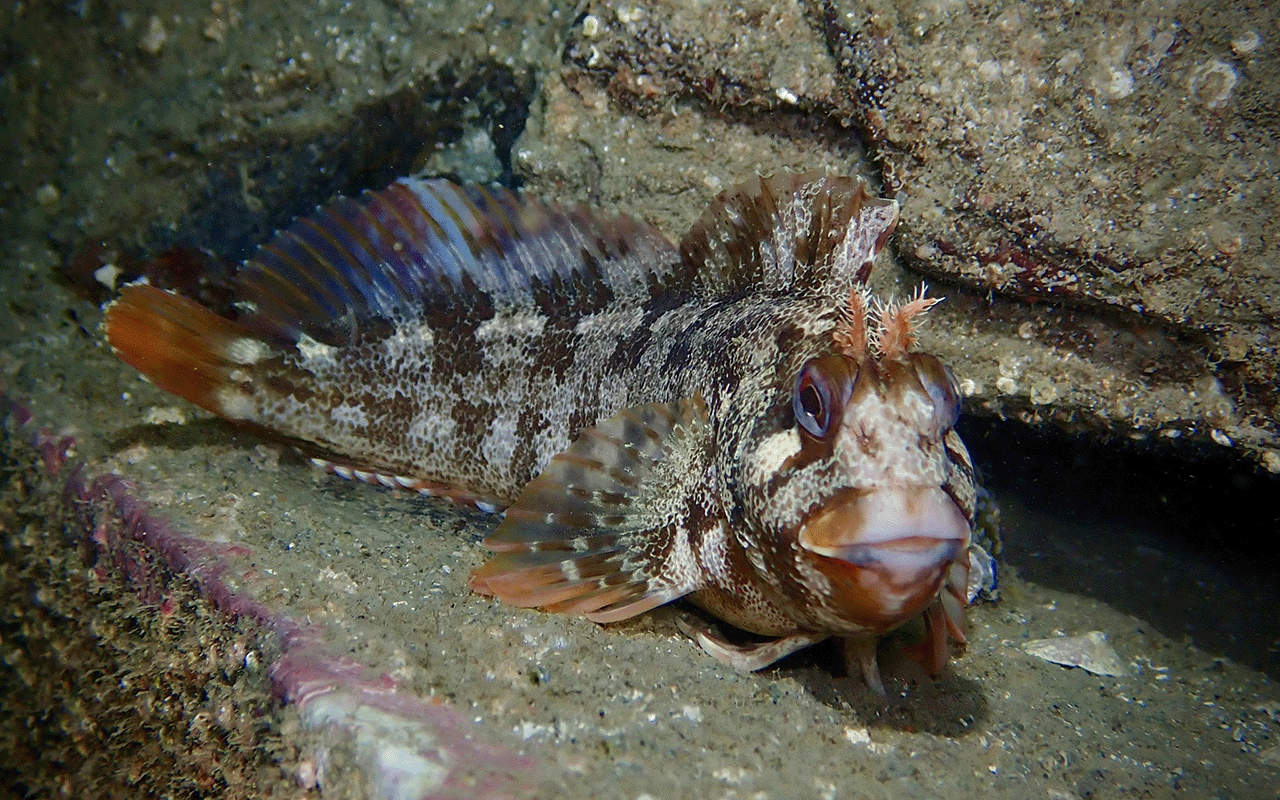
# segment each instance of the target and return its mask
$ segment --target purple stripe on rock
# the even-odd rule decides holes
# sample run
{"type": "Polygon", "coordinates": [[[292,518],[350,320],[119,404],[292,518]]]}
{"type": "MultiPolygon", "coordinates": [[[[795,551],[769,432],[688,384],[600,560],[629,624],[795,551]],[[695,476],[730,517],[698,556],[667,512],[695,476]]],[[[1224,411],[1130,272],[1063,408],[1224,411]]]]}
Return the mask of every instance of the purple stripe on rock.
{"type": "MultiPolygon", "coordinates": [[[[146,603],[165,611],[164,571],[190,578],[210,604],[235,620],[250,620],[278,641],[281,656],[267,668],[277,699],[294,705],[306,726],[313,729],[338,728],[353,735],[357,765],[368,779],[371,796],[437,798],[512,798],[529,796],[535,761],[475,739],[476,726],[457,710],[433,698],[423,698],[377,668],[331,651],[325,626],[304,623],[281,610],[236,591],[228,578],[240,576],[239,561],[252,554],[246,546],[207,542],[176,529],[137,494],[134,483],[117,475],[88,476],[86,466],[74,459],[75,439],[39,426],[30,410],[0,387],[0,416],[10,437],[22,437],[37,450],[40,466],[53,478],[64,480],[63,497],[71,512],[73,543],[81,545],[100,580],[120,579],[146,603]],[[420,743],[410,759],[399,756],[403,740],[420,743]],[[155,557],[155,561],[138,553],[139,545],[155,557]]],[[[322,785],[326,753],[316,748],[312,762],[321,766],[314,772],[298,772],[303,785],[322,785]]]]}

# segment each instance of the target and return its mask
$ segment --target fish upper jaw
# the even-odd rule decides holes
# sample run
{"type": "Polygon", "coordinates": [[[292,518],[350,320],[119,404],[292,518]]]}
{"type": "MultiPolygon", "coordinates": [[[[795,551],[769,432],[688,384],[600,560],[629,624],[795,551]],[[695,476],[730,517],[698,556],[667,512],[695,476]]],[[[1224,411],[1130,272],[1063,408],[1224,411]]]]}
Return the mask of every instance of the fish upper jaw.
{"type": "Polygon", "coordinates": [[[849,493],[811,516],[799,532],[799,545],[814,557],[815,566],[831,583],[829,611],[848,623],[864,630],[889,631],[922,611],[940,593],[951,565],[967,557],[971,526],[952,498],[940,487],[904,487],[884,487],[849,493]]]}

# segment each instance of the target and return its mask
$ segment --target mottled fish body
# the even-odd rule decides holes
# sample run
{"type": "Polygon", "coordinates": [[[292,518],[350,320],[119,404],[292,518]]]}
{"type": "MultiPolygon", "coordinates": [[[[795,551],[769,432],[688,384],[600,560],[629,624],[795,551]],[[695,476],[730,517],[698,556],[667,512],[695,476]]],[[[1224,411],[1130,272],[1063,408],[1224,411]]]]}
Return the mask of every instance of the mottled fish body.
{"type": "Polygon", "coordinates": [[[861,286],[897,220],[896,204],[871,197],[860,180],[809,173],[756,179],[720,196],[678,246],[645,223],[544,202],[505,191],[408,178],[357,199],[339,199],[276,235],[236,276],[237,319],[226,319],[185,298],[145,285],[129,285],[108,309],[103,327],[114,349],[158,385],[228,419],[289,439],[338,474],[509,510],[486,544],[499,555],[473,574],[472,587],[508,602],[618,621],[684,595],[728,623],[776,640],[752,647],[733,646],[703,629],[694,633],[706,650],[739,668],[759,668],[799,647],[836,635],[876,689],[875,638],[924,613],[934,671],[948,659],[947,634],[961,641],[974,505],[972,465],[953,427],[960,407],[953,377],[934,357],[913,351],[912,321],[935,301],[920,296],[901,304],[877,302],[861,286]]]}

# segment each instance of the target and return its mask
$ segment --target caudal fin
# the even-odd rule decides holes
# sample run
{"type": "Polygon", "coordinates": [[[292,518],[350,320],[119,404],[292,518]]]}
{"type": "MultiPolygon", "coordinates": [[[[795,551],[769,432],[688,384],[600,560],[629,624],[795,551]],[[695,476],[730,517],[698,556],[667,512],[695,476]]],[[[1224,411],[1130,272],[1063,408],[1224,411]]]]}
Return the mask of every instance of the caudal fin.
{"type": "Polygon", "coordinates": [[[244,409],[229,401],[236,396],[236,371],[261,360],[271,352],[270,346],[254,336],[237,323],[220,316],[190,299],[144,284],[125,286],[118,298],[106,308],[103,326],[108,341],[120,358],[137,369],[156,385],[216,414],[233,419],[245,419],[244,409]]]}

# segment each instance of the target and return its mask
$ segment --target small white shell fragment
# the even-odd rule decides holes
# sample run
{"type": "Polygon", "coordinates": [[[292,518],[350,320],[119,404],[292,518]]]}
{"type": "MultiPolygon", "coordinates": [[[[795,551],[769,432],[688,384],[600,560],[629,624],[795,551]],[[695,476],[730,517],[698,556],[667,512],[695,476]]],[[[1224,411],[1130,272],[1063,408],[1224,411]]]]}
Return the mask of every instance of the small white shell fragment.
{"type": "Polygon", "coordinates": [[[146,411],[144,418],[145,422],[150,425],[174,424],[179,425],[185,424],[188,420],[186,413],[180,408],[176,406],[154,406],[146,411]]]}
{"type": "Polygon", "coordinates": [[[1032,383],[1028,394],[1033,405],[1047,405],[1052,403],[1058,399],[1059,394],[1057,388],[1052,382],[1045,380],[1041,380],[1032,383]]]}
{"type": "Polygon", "coordinates": [[[872,741],[869,735],[868,729],[864,727],[844,727],[844,736],[851,744],[867,746],[871,745],[872,741]]]}
{"type": "Polygon", "coordinates": [[[1030,655],[1055,664],[1079,668],[1096,675],[1115,677],[1127,675],[1128,671],[1116,652],[1109,643],[1106,634],[1100,631],[1092,631],[1081,636],[1048,638],[1030,641],[1023,644],[1022,649],[1030,655]]]}
{"type": "Polygon", "coordinates": [[[122,272],[122,270],[114,264],[108,263],[96,269],[93,273],[94,279],[100,284],[109,289],[114,290],[118,279],[122,272]]]}
{"type": "Polygon", "coordinates": [[[54,205],[59,202],[61,195],[57,187],[51,183],[46,183],[37,188],[35,195],[35,200],[39,205],[48,207],[54,205]]]}
{"type": "Polygon", "coordinates": [[[153,14],[149,19],[147,29],[140,38],[138,44],[139,49],[153,56],[158,55],[164,47],[168,37],[168,33],[161,18],[153,14]]]}
{"type": "Polygon", "coordinates": [[[1250,30],[1244,32],[1232,39],[1231,46],[1234,53],[1238,56],[1250,54],[1257,50],[1261,43],[1261,37],[1256,31],[1250,30]]]}

